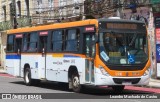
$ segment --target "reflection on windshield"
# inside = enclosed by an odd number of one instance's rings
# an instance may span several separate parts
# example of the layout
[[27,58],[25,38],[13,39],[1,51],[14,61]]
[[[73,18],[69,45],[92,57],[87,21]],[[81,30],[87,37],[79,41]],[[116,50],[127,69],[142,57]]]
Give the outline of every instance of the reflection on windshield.
[[108,63],[115,64],[138,64],[143,63],[147,60],[148,56],[147,43],[147,39],[145,34],[135,33],[122,33],[101,33],[100,36],[100,55],[103,59],[104,60]]

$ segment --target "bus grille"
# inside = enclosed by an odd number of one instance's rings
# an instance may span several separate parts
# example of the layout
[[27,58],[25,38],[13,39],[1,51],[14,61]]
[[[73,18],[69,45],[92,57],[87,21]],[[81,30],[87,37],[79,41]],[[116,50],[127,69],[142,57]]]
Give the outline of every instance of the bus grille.
[[107,65],[110,70],[114,70],[123,71],[130,71],[143,70],[146,64],[143,64],[139,65]]
[[124,82],[131,82],[133,84],[137,84],[140,80],[140,78],[134,78],[130,79],[124,78],[113,78],[114,82],[117,84],[122,84]]

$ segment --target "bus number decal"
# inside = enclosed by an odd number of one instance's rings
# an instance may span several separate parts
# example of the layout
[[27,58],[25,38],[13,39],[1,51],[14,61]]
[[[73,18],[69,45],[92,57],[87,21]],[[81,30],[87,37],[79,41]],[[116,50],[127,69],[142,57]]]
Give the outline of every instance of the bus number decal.
[[70,63],[70,60],[63,60],[63,63]]

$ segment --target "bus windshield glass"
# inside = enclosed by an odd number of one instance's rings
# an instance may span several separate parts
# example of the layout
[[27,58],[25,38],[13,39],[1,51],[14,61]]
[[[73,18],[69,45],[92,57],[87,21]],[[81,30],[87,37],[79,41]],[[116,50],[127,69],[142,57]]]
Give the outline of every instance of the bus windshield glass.
[[107,63],[110,64],[124,64],[122,65],[129,64],[140,64],[145,63],[148,59],[148,48],[147,37],[145,33],[127,33],[109,32],[102,32],[104,33],[100,33],[100,55],[103,60]]

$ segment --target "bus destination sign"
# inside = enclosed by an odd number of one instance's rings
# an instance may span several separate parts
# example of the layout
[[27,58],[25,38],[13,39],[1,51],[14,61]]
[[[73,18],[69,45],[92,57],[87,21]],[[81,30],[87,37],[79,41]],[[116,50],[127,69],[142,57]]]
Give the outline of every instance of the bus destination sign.
[[125,23],[107,23],[107,29],[126,29],[130,30],[128,29],[132,30],[136,30],[137,28],[137,24],[133,24]]

